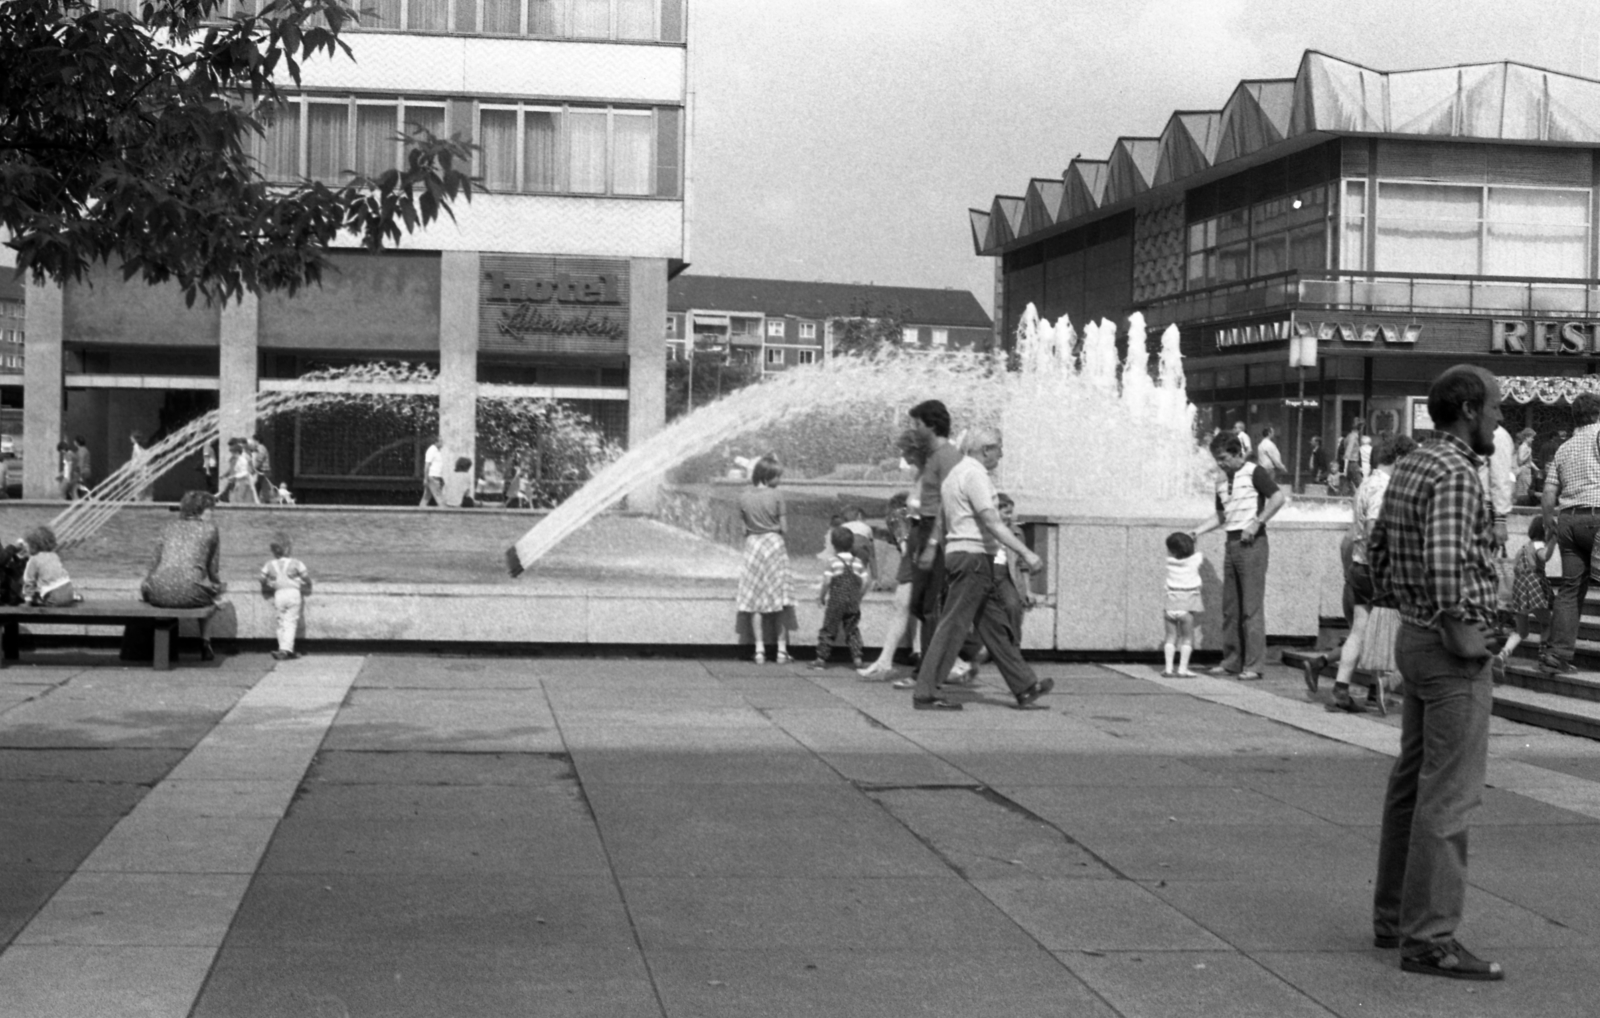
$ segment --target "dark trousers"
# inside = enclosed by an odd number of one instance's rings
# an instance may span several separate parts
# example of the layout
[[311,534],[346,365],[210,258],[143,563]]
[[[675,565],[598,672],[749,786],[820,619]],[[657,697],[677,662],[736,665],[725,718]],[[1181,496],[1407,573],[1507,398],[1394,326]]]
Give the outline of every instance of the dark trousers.
[[921,621],[920,640],[924,660],[928,654],[936,621],[940,615],[943,589],[946,583],[944,556],[941,551],[935,554],[930,569],[922,569],[919,561],[928,539],[933,523],[933,519],[921,518],[912,530],[905,554],[911,557],[913,572],[910,606],[912,615]]
[[1556,534],[1562,562],[1562,577],[1556,588],[1552,609],[1550,653],[1567,663],[1573,659],[1582,610],[1590,584],[1590,566],[1596,535],[1600,530],[1600,513],[1590,512],[1561,513],[1557,518]]
[[996,566],[991,555],[980,553],[950,552],[945,555],[948,586],[932,642],[925,653],[918,671],[914,696],[924,700],[934,698],[938,684],[948,675],[970,631],[975,627],[979,638],[989,648],[993,662],[1013,694],[1020,694],[1034,685],[1037,676],[1021,656],[1019,632],[1013,629],[1012,620],[1000,591],[998,573],[1003,572],[1004,566]]
[[863,648],[860,627],[860,602],[859,596],[852,600],[845,598],[830,598],[824,612],[824,619],[817,638],[815,652],[817,661],[827,662],[837,641],[845,642],[850,652],[851,660],[859,666],[863,658]]
[[1396,641],[1396,664],[1405,681],[1400,750],[1388,782],[1381,829],[1373,915],[1375,934],[1382,936],[1400,935],[1404,954],[1420,954],[1430,945],[1451,939],[1463,916],[1467,881],[1468,813],[1480,803],[1486,776],[1489,721],[1493,699],[1490,658],[1470,662],[1446,650],[1439,632],[1404,623]]
[[1259,534],[1251,544],[1245,544],[1236,531],[1227,534],[1223,574],[1223,671],[1236,673],[1246,671],[1260,673],[1264,665],[1266,648],[1264,606],[1265,581],[1270,557],[1266,533]]

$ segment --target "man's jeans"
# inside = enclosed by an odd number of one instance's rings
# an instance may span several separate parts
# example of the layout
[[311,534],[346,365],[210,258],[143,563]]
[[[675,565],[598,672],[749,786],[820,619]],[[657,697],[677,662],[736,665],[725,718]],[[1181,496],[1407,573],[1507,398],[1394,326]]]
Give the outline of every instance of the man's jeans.
[[1266,641],[1264,609],[1265,581],[1268,567],[1269,549],[1265,533],[1259,534],[1251,544],[1246,544],[1233,533],[1229,533],[1226,545],[1223,574],[1223,671],[1236,673],[1246,671],[1260,673],[1265,663]]
[[1590,583],[1590,562],[1596,535],[1600,528],[1600,513],[1576,512],[1557,516],[1556,537],[1561,553],[1562,577],[1555,593],[1550,633],[1550,653],[1567,663],[1573,660],[1583,605]]
[[949,584],[929,649],[924,655],[918,671],[914,697],[921,700],[935,699],[938,684],[947,677],[970,630],[975,626],[979,637],[990,650],[992,660],[1013,694],[1019,694],[1034,686],[1037,676],[1021,656],[1020,633],[1013,631],[1011,618],[998,586],[995,573],[1005,568],[995,564],[991,555],[965,552],[946,552],[946,573]]
[[1383,813],[1373,911],[1374,931],[1379,936],[1402,936],[1402,954],[1418,954],[1428,945],[1451,939],[1463,915],[1467,871],[1468,813],[1480,803],[1485,779],[1489,721],[1493,697],[1489,658],[1471,662],[1445,650],[1440,633],[1405,623],[1398,634],[1395,657],[1405,685],[1400,751],[1390,776]]

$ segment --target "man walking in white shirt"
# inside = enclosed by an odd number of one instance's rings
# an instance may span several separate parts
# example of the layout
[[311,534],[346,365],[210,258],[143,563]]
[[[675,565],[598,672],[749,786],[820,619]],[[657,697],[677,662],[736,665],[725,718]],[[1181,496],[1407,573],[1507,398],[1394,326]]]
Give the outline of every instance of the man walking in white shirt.
[[1259,467],[1267,471],[1272,480],[1282,483],[1287,469],[1280,452],[1274,440],[1275,430],[1271,425],[1264,427],[1256,452],[1256,461]]

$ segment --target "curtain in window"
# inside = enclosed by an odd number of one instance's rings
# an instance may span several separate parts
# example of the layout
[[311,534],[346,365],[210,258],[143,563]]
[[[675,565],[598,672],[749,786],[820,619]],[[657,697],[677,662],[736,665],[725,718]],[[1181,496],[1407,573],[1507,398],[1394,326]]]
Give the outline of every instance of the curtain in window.
[[516,183],[517,143],[517,113],[512,110],[482,110],[480,117],[480,156],[483,185],[490,190],[503,191],[515,190]]
[[604,193],[606,188],[606,151],[607,115],[603,112],[589,112],[571,111],[567,118],[570,148],[569,171],[569,189],[581,193]]
[[325,183],[336,184],[344,181],[344,171],[350,167],[347,140],[348,106],[313,102],[308,104],[307,133],[308,161],[308,176]]
[[1240,243],[1234,245],[1220,248],[1216,251],[1212,265],[1215,275],[1210,281],[1215,284],[1241,280],[1249,277],[1250,253],[1248,243]]
[[408,0],[408,12],[407,31],[432,31],[441,32],[446,31],[448,23],[448,0]]
[[374,177],[396,166],[397,144],[395,139],[398,129],[396,121],[398,111],[394,106],[357,104],[355,170],[360,175]]
[[524,191],[559,191],[559,161],[557,123],[558,114],[553,111],[528,110],[524,115],[525,151],[525,172]]
[[617,0],[617,39],[651,40],[655,39],[654,11],[655,0]]
[[558,36],[562,34],[558,0],[527,0],[528,6],[528,34],[538,36]]
[[1289,234],[1289,262],[1287,267],[1302,271],[1320,271],[1326,269],[1326,229],[1322,223],[1312,226],[1299,228]]
[[590,38],[608,38],[610,34],[610,0],[572,0],[572,36]]
[[1365,241],[1366,231],[1365,208],[1365,183],[1361,181],[1346,181],[1342,208],[1343,222],[1343,231],[1340,239],[1339,252],[1340,269],[1360,271],[1365,269]]
[[265,135],[262,141],[262,172],[269,181],[288,181],[300,178],[299,155],[300,125],[300,112],[298,104],[288,104],[275,109],[265,109],[262,113],[265,123]]
[[483,24],[482,31],[487,34],[503,34],[514,35],[520,33],[521,0],[483,0]]
[[1462,186],[1427,184],[1399,184],[1384,182],[1379,185],[1375,269],[1385,271],[1462,274],[1480,273],[1480,250],[1482,187]]
[[1252,275],[1259,276],[1268,275],[1284,271],[1288,268],[1287,239],[1281,234],[1254,242],[1254,267]]
[[410,136],[420,127],[439,137],[445,134],[445,111],[443,107],[408,104],[405,109],[403,131]]
[[360,20],[361,28],[382,29],[397,31],[402,28],[402,0],[364,0],[352,6],[363,12],[370,10],[370,14],[362,13]]
[[621,195],[646,195],[650,193],[652,121],[649,114],[635,115],[619,113],[613,117],[613,193]]
[[1587,276],[1588,224],[1589,196],[1588,191],[1490,187],[1485,274],[1564,278]]

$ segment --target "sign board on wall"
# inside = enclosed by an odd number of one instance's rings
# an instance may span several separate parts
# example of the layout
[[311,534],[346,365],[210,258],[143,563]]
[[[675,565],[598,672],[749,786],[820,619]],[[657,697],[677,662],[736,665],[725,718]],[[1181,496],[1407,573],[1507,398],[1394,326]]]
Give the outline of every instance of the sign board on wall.
[[1556,354],[1583,355],[1600,352],[1600,322],[1579,321],[1496,319],[1491,322],[1490,351],[1496,353],[1521,354]]
[[485,254],[481,258],[480,297],[480,350],[537,354],[594,354],[616,356],[626,354],[629,325],[629,292],[628,261],[617,259]]

